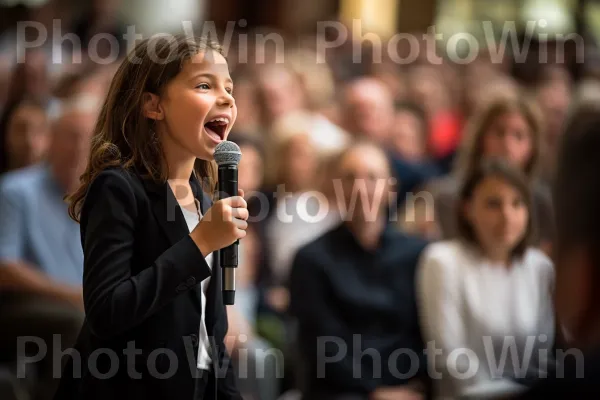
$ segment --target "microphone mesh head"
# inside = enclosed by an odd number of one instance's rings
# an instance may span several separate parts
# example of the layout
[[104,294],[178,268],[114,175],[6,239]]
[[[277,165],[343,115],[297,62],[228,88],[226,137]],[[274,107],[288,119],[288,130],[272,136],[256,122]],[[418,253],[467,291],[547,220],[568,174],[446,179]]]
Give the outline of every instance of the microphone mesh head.
[[241,158],[241,151],[239,147],[236,143],[229,141],[223,141],[217,145],[215,150],[214,157],[215,161],[219,166],[224,165],[238,165]]

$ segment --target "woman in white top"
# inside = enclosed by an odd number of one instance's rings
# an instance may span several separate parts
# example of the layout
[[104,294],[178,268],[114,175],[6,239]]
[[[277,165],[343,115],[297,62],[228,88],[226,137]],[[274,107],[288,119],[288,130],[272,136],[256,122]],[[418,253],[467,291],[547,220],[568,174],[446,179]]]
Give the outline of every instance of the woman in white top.
[[457,216],[460,235],[457,239],[433,243],[423,253],[417,276],[419,308],[423,334],[429,347],[427,354],[430,374],[433,381],[435,398],[481,398],[508,395],[523,388],[516,380],[530,376],[547,366],[554,340],[554,317],[551,293],[554,278],[553,265],[544,253],[528,245],[532,228],[530,189],[519,171],[499,160],[489,160],[474,168],[467,176],[459,196]]

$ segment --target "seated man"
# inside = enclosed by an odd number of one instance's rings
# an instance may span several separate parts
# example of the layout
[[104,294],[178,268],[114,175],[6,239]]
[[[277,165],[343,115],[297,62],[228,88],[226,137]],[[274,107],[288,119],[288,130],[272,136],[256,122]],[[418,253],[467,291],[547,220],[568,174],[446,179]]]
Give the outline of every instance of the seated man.
[[32,336],[31,345],[26,347],[28,356],[47,354],[39,364],[38,375],[39,379],[36,399],[51,398],[53,394],[52,372],[57,377],[61,370],[52,371],[52,350],[59,351],[72,345],[83,321],[83,299],[82,292],[83,258],[78,225],[69,217],[66,204],[63,200],[66,193],[73,189],[83,171],[88,153],[97,110],[97,103],[80,100],[75,103],[62,105],[60,114],[54,122],[50,148],[47,160],[41,164],[7,173],[0,177],[0,327],[0,355],[13,361],[26,355],[18,353],[18,337]]
[[342,184],[337,186],[339,207],[344,222],[300,249],[295,257],[290,278],[290,313],[297,319],[300,350],[307,368],[306,399],[392,399],[421,398],[426,384],[426,366],[417,313],[414,281],[416,264],[427,241],[406,236],[397,231],[390,217],[390,169],[385,152],[371,143],[360,143],[352,146],[342,154],[335,168]]

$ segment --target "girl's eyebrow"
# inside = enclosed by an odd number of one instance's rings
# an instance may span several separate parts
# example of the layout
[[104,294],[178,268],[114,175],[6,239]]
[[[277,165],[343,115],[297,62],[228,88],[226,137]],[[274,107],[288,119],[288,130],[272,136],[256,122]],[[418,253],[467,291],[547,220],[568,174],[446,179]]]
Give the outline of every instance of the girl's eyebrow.
[[[217,76],[211,73],[205,72],[201,72],[203,73],[194,74],[191,79],[196,79],[200,77],[205,77],[210,79],[214,81],[215,80],[217,80]],[[226,82],[232,84],[233,82],[231,78],[227,77],[226,80]]]

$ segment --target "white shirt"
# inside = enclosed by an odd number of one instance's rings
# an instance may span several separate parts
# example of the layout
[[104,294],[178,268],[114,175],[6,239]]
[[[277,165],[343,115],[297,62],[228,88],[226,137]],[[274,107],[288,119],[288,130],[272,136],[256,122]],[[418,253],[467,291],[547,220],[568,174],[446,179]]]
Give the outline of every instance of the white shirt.
[[[554,341],[554,318],[551,293],[554,280],[553,266],[549,258],[539,250],[531,248],[526,251],[523,259],[510,267],[495,265],[481,256],[473,247],[458,240],[432,243],[423,253],[417,275],[417,292],[421,323],[426,344],[438,350],[438,356],[431,350],[427,352],[429,367],[442,374],[435,382],[435,398],[454,398],[464,395],[470,395],[479,398],[490,392],[509,394],[522,388],[509,377],[522,377],[521,368],[529,366],[532,370],[544,364]],[[502,362],[503,353],[505,357],[504,368]],[[510,354],[514,350],[517,358]]]
[[[210,281],[210,277],[201,282],[201,290],[202,308],[201,321],[199,333],[199,345],[197,363],[198,369],[209,370],[212,362],[210,342],[208,336],[205,319],[206,299],[206,294]],[[198,201],[196,199],[196,205],[199,212],[195,213],[182,207],[181,208],[190,232],[196,227],[202,217]],[[212,260],[213,258],[212,253],[205,258],[209,268],[212,268]]]
[[318,204],[316,195],[324,196],[317,192],[309,191],[281,199],[277,202],[275,216],[267,223],[266,232],[266,240],[271,244],[273,272],[275,282],[279,283],[287,281],[296,254],[299,248],[315,239],[342,222],[339,213],[331,211],[329,204]]

